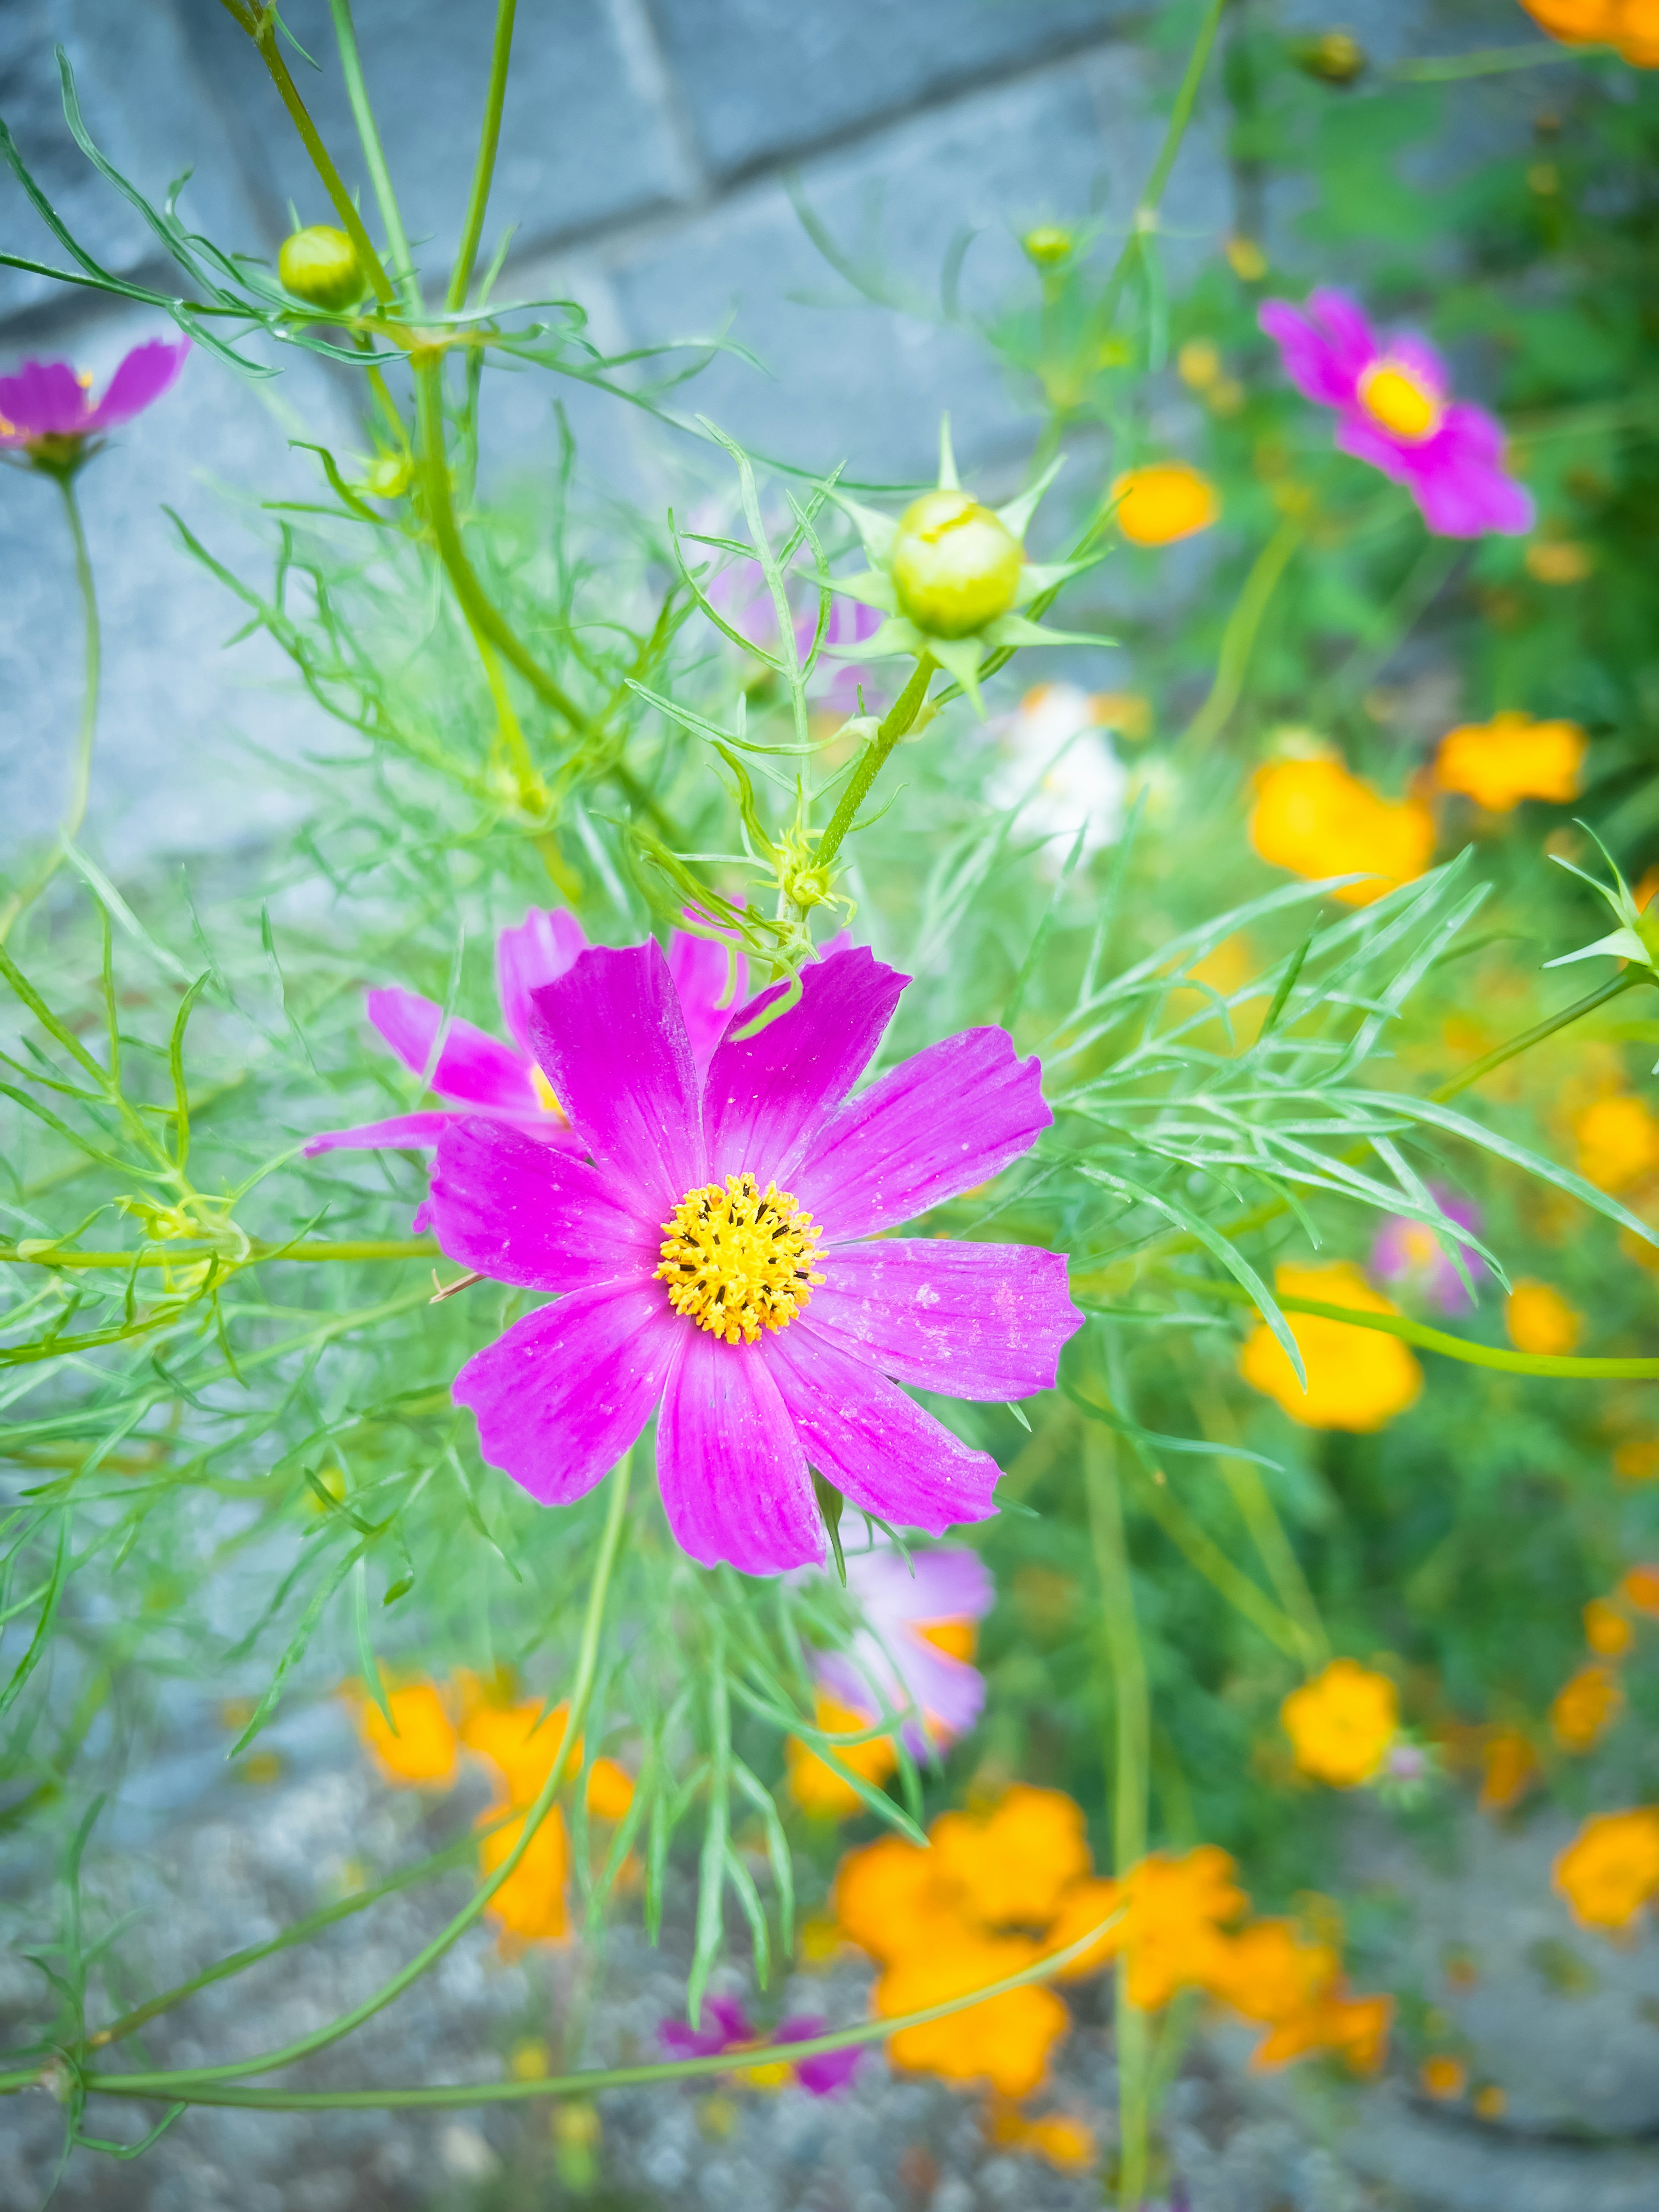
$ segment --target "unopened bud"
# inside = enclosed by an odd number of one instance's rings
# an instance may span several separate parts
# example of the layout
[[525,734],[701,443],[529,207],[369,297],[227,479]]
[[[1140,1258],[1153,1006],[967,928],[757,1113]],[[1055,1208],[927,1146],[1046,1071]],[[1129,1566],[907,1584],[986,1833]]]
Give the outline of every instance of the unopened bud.
[[343,231],[331,226],[318,225],[301,229],[286,239],[280,250],[277,266],[280,281],[288,292],[307,303],[331,313],[343,312],[361,299],[366,281],[351,239]]
[[971,635],[1011,609],[1018,592],[1024,556],[1019,544],[997,516],[958,489],[936,489],[916,499],[900,519],[889,563],[901,610],[922,630],[950,640]]
[[408,454],[383,454],[372,462],[365,471],[362,489],[372,497],[392,501],[400,497],[407,491],[412,475],[412,461]]
[[1293,41],[1291,49],[1291,59],[1304,73],[1321,82],[1337,86],[1346,86],[1354,82],[1367,66],[1367,56],[1355,38],[1348,32],[1334,30]]
[[1041,269],[1052,269],[1061,264],[1070,258],[1075,248],[1074,234],[1069,230],[1058,225],[1042,225],[1036,227],[1025,233],[1021,240],[1022,247],[1030,263]]

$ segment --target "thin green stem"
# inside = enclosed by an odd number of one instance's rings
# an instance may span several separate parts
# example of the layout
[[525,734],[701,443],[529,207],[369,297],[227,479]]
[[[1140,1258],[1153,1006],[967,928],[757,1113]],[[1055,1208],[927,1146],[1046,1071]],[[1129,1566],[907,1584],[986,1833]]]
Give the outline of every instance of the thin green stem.
[[1224,631],[1213,687],[1182,738],[1182,746],[1195,750],[1220,735],[1239,700],[1252,647],[1270,601],[1304,534],[1304,524],[1297,517],[1286,517],[1266,544],[1253,566]]
[[1389,74],[1395,82],[1419,83],[1457,82],[1536,66],[1567,64],[1577,58],[1611,57],[1617,50],[1602,45],[1565,46],[1534,41],[1521,46],[1483,50],[1448,57],[1419,58],[1400,63]]
[[99,706],[101,665],[101,634],[94,576],[72,472],[65,472],[58,478],[74,551],[76,577],[83,609],[84,671],[82,708],[73,764],[70,801],[53,849],[32,878],[9,898],[0,911],[0,944],[3,944],[19,919],[47,888],[84,821],[89,798],[93,750]]
[[465,307],[483,230],[496,156],[515,18],[516,0],[498,0],[498,5],[485,109],[461,241],[453,271],[446,303],[448,313],[457,313]]
[[[1085,1447],[1085,1482],[1091,1538],[1101,1601],[1100,1628],[1112,1685],[1112,1828],[1114,1870],[1121,1879],[1146,1856],[1147,1843],[1151,1719],[1145,1656],[1138,1631],[1112,1438],[1091,1430]],[[1127,1995],[1127,1972],[1121,1966],[1115,1977],[1115,2020],[1120,2105],[1119,2203],[1122,2212],[1137,2212],[1144,2199],[1148,2170],[1149,2093],[1147,2023],[1145,2013]]]
[[1131,231],[1102,295],[1100,320],[1108,325],[1113,320],[1131,270],[1141,254],[1143,236],[1155,227],[1156,216],[1182,141],[1191,121],[1202,80],[1229,0],[1210,0],[1174,102],[1162,146],[1133,214]]
[[343,79],[386,239],[393,270],[407,313],[419,315],[422,305],[419,284],[362,73],[349,0],[329,0]]
[[631,1455],[613,1473],[606,1515],[592,1576],[563,1733],[556,1755],[538,1797],[526,1813],[519,1837],[496,1868],[443,1930],[371,1996],[325,2027],[275,2051],[210,2067],[164,2074],[139,2074],[97,2079],[99,2087],[126,2094],[158,2095],[173,2101],[182,2093],[188,2102],[198,2087],[286,2068],[338,2042],[397,1999],[453,1948],[516,1869],[555,1802],[592,1696],[606,1598],[625,1527]]
[[276,8],[264,5],[252,21],[229,0],[223,0],[229,13],[250,35],[315,167],[343,228],[349,237],[370,284],[382,304],[392,305],[395,297],[393,286],[352,199],[295,85],[280,50]]
[[43,1239],[37,1248],[29,1244],[0,1246],[0,1264],[31,1265],[51,1269],[159,1268],[179,1267],[217,1256],[236,1269],[276,1259],[309,1264],[410,1258],[439,1259],[443,1255],[433,1238],[299,1242],[289,1244],[252,1243],[245,1253],[228,1255],[217,1245],[182,1241],[138,1253],[62,1250]]
[[819,866],[832,862],[870,790],[895,747],[914,726],[936,665],[930,654],[921,654],[905,688],[884,720],[857,765],[827,826],[818,840],[814,858]]
[[1631,989],[1651,980],[1646,970],[1628,969],[1614,975],[1606,983],[1474,1062],[1429,1094],[1432,1102],[1443,1104],[1504,1063]]

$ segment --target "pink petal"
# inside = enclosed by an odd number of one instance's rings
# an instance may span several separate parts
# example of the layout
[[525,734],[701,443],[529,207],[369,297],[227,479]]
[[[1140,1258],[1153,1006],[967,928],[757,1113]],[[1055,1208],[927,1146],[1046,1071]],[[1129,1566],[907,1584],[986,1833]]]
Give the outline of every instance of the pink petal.
[[790,1185],[796,1198],[823,1226],[827,1238],[855,1237],[906,1220],[991,1178],[1030,1147],[1054,1118],[1041,1093],[1041,1066],[1036,1058],[1020,1061],[1006,1033],[996,1028],[960,1032],[911,1057],[844,1106],[815,1139]]
[[0,377],[0,416],[25,439],[51,434],[76,434],[87,428],[87,395],[69,363],[27,360],[10,376]]
[[675,1316],[684,1334],[684,1350],[665,1391],[656,1435],[659,1478],[670,1530],[683,1551],[704,1566],[726,1564],[751,1574],[769,1574],[822,1560],[825,1540],[802,1449],[766,1357],[774,1346],[733,1346]]
[[496,962],[499,999],[507,1028],[526,1061],[533,1058],[529,1033],[530,993],[564,974],[589,942],[579,921],[566,911],[532,908],[519,926],[502,930],[497,939]]
[[1412,486],[1429,528],[1439,535],[1469,538],[1491,534],[1523,534],[1533,527],[1535,507],[1531,494],[1504,468],[1504,436],[1501,424],[1485,410],[1468,404],[1449,407],[1437,435],[1425,448],[1424,463]]
[[1356,407],[1342,414],[1334,438],[1338,449],[1369,464],[1395,482],[1414,486],[1421,465],[1421,456],[1427,441],[1417,447],[1391,433]]
[[718,942],[677,931],[671,935],[667,956],[697,1067],[705,1070],[746,988],[746,963],[740,951],[735,955],[736,972],[733,975],[733,957]]
[[163,340],[151,340],[130,350],[117,368],[101,400],[88,415],[82,427],[88,431],[110,429],[123,426],[165,395],[179,376],[191,346],[187,337],[174,343]]
[[481,1454],[543,1504],[568,1504],[586,1493],[617,1463],[643,1429],[673,1367],[684,1328],[653,1285],[623,1282],[576,1292],[523,1318],[465,1364],[454,1380],[453,1398],[476,1413]]
[[303,1155],[309,1158],[337,1149],[423,1148],[434,1146],[453,1116],[442,1109],[393,1117],[366,1125],[322,1133],[307,1141]]
[[[907,1631],[901,1631],[886,1640],[897,1664],[897,1672],[872,1636],[857,1635],[849,1651],[814,1654],[813,1672],[835,1698],[872,1722],[879,1717],[874,1692],[883,1695],[890,1707],[900,1708],[913,1700],[923,1715],[936,1720],[952,1740],[968,1733],[978,1720],[985,1701],[985,1679],[972,1665],[953,1659]],[[918,1754],[927,1744],[924,1732],[911,1723],[904,1732]]]
[[933,1623],[947,1620],[976,1620],[989,1612],[994,1601],[994,1583],[988,1569],[976,1553],[960,1545],[916,1550],[908,1560],[884,1545],[882,1549],[847,1556],[848,1583],[868,1617],[882,1630],[912,1621]]
[[1282,366],[1290,381],[1307,398],[1319,404],[1338,407],[1351,404],[1359,374],[1376,352],[1374,342],[1360,344],[1351,316],[1358,316],[1358,327],[1369,342],[1369,330],[1358,309],[1337,295],[1316,292],[1310,304],[1327,319],[1336,301],[1334,333],[1283,301],[1270,301],[1262,304],[1258,314],[1259,326],[1280,349]]
[[659,1261],[659,1232],[623,1206],[600,1172],[583,1161],[503,1123],[457,1117],[441,1134],[428,1202],[429,1217],[445,1254],[459,1265],[500,1281],[547,1292],[563,1292],[616,1279],[649,1280]]
[[588,1150],[653,1226],[666,1218],[684,1193],[707,1181],[696,1069],[685,1024],[665,959],[655,942],[623,950],[593,948],[580,955],[562,977],[532,992],[529,1025],[535,1054],[565,1112]]
[[[842,1103],[875,1049],[908,980],[876,960],[867,949],[858,947],[817,962],[802,971],[800,998],[792,1008],[745,1042],[728,1037],[715,1049],[704,1085],[704,1119],[711,1175],[719,1179],[747,1169],[763,1187],[771,1179],[784,1184],[826,1120]],[[740,1009],[733,1027],[744,1026],[786,988],[779,984]]]
[[[445,1027],[442,1010],[431,1001],[399,986],[369,991],[365,1000],[369,1020],[404,1064],[429,1084],[441,1097],[520,1112],[534,1109],[538,1103],[528,1067],[508,1048],[467,1021],[453,1018]],[[444,1032],[442,1048],[432,1066],[433,1052],[441,1030]]]
[[1054,1387],[1060,1350],[1085,1318],[1069,1300],[1066,1255],[1026,1246],[886,1238],[836,1248],[823,1256],[826,1283],[812,1291],[807,1318],[811,1327],[898,1382],[962,1399],[1012,1401]]
[[863,1347],[841,1341],[804,1319],[775,1334],[764,1346],[769,1364],[811,1465],[856,1507],[902,1527],[919,1528],[936,1535],[959,1523],[985,1519],[995,1512],[993,1494],[1000,1470],[988,1454],[969,1449],[883,1376]]

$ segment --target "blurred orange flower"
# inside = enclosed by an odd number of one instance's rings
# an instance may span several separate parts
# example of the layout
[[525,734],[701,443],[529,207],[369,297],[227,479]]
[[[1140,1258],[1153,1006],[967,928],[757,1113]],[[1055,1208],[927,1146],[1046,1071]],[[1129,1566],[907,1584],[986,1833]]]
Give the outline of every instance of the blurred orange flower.
[[1600,1188],[1612,1193],[1623,1189],[1659,1169],[1659,1121],[1643,1100],[1629,1093],[1616,1093],[1596,1100],[1575,1116],[1572,1125],[1580,1175]]
[[1143,546],[1159,546],[1191,536],[1212,526],[1218,517],[1221,504],[1213,485],[1201,472],[1182,461],[1147,465],[1117,477],[1111,488],[1118,527],[1127,540]]
[[1505,712],[1485,724],[1460,726],[1448,733],[1440,744],[1434,766],[1434,779],[1441,789],[1467,795],[1491,812],[1510,812],[1522,799],[1535,798],[1565,804],[1577,796],[1588,738],[1581,726],[1569,720],[1537,720],[1524,713]]
[[1483,1783],[1479,1800],[1480,1808],[1491,1814],[1513,1808],[1541,1777],[1541,1766],[1536,1752],[1528,1737],[1514,1727],[1499,1727],[1488,1736],[1482,1748]]
[[1335,760],[1320,757],[1274,762],[1257,773],[1256,802],[1249,829],[1252,844],[1261,858],[1310,879],[1364,872],[1370,878],[1340,889],[1333,896],[1353,906],[1369,903],[1424,872],[1432,857],[1435,826],[1428,807],[1415,799],[1393,803]]
[[1335,1788],[1354,1788],[1376,1774],[1399,1729],[1398,1695],[1392,1680],[1349,1658],[1338,1658],[1284,1700],[1279,1713],[1301,1771]]
[[1620,1929],[1629,1925],[1659,1889],[1659,1808],[1640,1808],[1594,1816],[1585,1821],[1575,1840],[1555,1859],[1553,1886],[1565,1898],[1581,1925]]
[[1582,1610],[1586,1640],[1591,1650],[1604,1658],[1618,1657],[1628,1650],[1634,1640],[1634,1630],[1629,1621],[1616,1606],[1603,1598],[1591,1599]]
[[1630,1569],[1621,1579],[1618,1594],[1622,1601],[1634,1610],[1649,1617],[1659,1619],[1659,1565],[1639,1565]]
[[[1064,2002],[1046,1986],[1033,1985],[1013,1990],[931,2023],[899,2031],[889,2042],[889,2055],[896,2066],[963,2081],[984,2080],[1006,2096],[1019,2097],[1036,2089],[1045,2077],[1049,2050],[1071,2023]],[[959,1926],[945,1940],[906,1954],[885,1969],[876,1985],[872,2002],[878,2016],[892,2017],[940,2002],[1016,1972],[1040,1955],[1036,1943],[1024,1937],[990,1936]]]
[[[557,1941],[569,1932],[565,1894],[568,1865],[568,1836],[562,1812],[556,1804],[550,1808],[520,1862],[485,1906],[486,1915],[522,1942]],[[481,1838],[480,1861],[482,1875],[488,1877],[501,1864],[520,1837],[527,1814],[521,1814]],[[483,1816],[486,1821],[499,1815],[499,1808]]]
[[1522,0],[1522,6],[1546,31],[1567,44],[1610,45],[1632,66],[1659,69],[1659,0]]
[[[790,1736],[784,1746],[788,1790],[797,1803],[809,1813],[842,1818],[861,1810],[863,1802],[850,1784],[803,1740]],[[852,1771],[873,1785],[879,1786],[896,1770],[897,1753],[890,1736],[877,1736],[862,1742],[836,1745],[836,1756]],[[818,1727],[830,1735],[860,1735],[869,1725],[868,1719],[820,1691],[816,1698],[815,1716]]]
[[1583,1319],[1560,1293],[1552,1286],[1536,1280],[1518,1280],[1505,1303],[1505,1328],[1515,1347],[1525,1353],[1556,1356],[1570,1353],[1580,1340]]
[[1615,1675],[1605,1666],[1595,1664],[1579,1668],[1558,1693],[1550,1708],[1549,1718],[1553,1734],[1561,1747],[1577,1755],[1589,1752],[1615,1720],[1624,1704],[1623,1693]]
[[432,1682],[420,1682],[390,1691],[386,1697],[394,1726],[391,1727],[376,1701],[365,1697],[357,1701],[357,1721],[362,1737],[374,1753],[386,1778],[398,1783],[436,1787],[452,1784],[457,1771],[458,1736],[440,1690]]
[[940,1815],[930,1831],[938,1881],[951,1893],[966,1917],[982,1925],[1046,1928],[1057,1914],[1066,1892],[1092,1872],[1081,1808],[1062,1792],[1016,1784],[986,1813],[951,1812]]
[[1248,1908],[1248,1897],[1234,1885],[1235,1862],[1216,1845],[1199,1845],[1179,1858],[1157,1851],[1134,1864],[1120,1883],[1127,1908],[1123,1921],[1107,1936],[1108,1945],[1126,1956],[1127,1993],[1132,2002],[1146,2011],[1159,2008],[1183,1987],[1209,1987],[1226,1942],[1220,1930]]
[[1419,2081],[1425,2094],[1437,2100],[1449,2100],[1462,2097],[1467,2086],[1468,2070],[1463,2062],[1453,2057],[1443,2054],[1429,2057],[1419,2069]]
[[[1247,1340],[1241,1354],[1240,1371],[1248,1382],[1277,1401],[1292,1419],[1310,1427],[1372,1433],[1416,1401],[1422,1386],[1422,1370],[1410,1350],[1397,1338],[1315,1316],[1293,1314],[1286,1316],[1307,1373],[1306,1394],[1280,1344],[1263,1322]],[[1274,1278],[1279,1294],[1377,1314],[1395,1315],[1399,1310],[1370,1285],[1359,1268],[1348,1261],[1313,1267],[1279,1266]]]
[[986,2115],[987,2138],[998,2146],[1037,2154],[1064,2172],[1088,2172],[1096,2163],[1097,2153],[1094,2133],[1084,2121],[1061,2115],[1049,2115],[1029,2120],[1015,2106],[998,2100]]

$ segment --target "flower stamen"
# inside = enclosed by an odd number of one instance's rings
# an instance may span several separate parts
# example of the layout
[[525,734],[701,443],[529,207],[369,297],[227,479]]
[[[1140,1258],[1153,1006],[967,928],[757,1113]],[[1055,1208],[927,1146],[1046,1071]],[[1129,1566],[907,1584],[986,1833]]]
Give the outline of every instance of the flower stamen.
[[1444,410],[1441,399],[1419,374],[1394,358],[1384,357],[1371,363],[1359,378],[1358,394],[1363,407],[1385,431],[1415,444],[1429,438],[1438,429]]
[[796,1318],[824,1275],[812,1272],[821,1230],[788,1194],[769,1182],[762,1194],[752,1174],[746,1171],[688,1191],[663,1227],[662,1260],[654,1277],[666,1284],[673,1309],[731,1345],[758,1342],[762,1330],[778,1331]]

